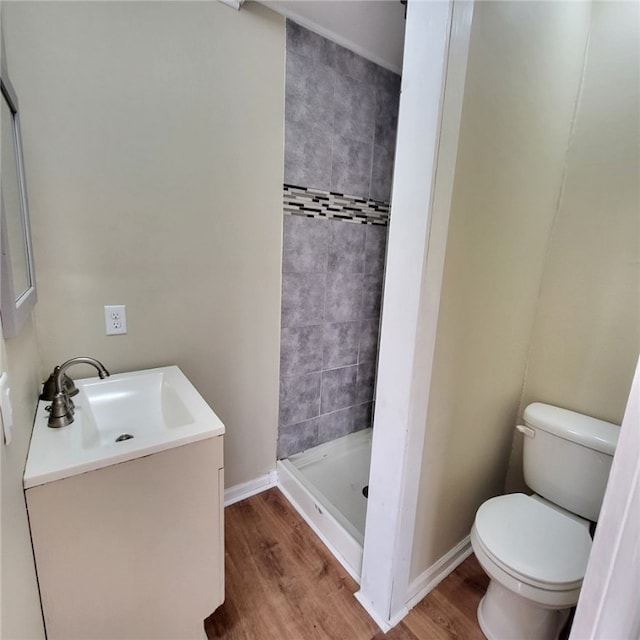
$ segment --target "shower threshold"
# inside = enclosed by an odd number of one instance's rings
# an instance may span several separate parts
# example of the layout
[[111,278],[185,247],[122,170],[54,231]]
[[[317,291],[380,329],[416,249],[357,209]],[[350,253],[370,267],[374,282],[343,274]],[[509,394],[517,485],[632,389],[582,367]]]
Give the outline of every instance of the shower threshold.
[[360,582],[367,502],[363,490],[369,483],[372,429],[367,428],[294,455],[287,459],[278,461],[278,485],[291,503],[313,529],[327,547],[356,581]]

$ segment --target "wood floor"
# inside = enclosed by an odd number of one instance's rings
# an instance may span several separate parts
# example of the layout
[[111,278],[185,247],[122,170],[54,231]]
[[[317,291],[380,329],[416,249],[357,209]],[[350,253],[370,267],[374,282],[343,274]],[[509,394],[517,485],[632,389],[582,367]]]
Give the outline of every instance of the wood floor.
[[488,584],[488,579],[472,555],[410,612],[400,624],[386,634],[382,633],[352,595],[359,587],[329,552],[278,490],[272,489],[226,508],[225,512],[226,582],[226,601],[205,623],[208,639],[221,638],[232,640],[432,640],[446,639],[483,640],[476,618],[476,608]]

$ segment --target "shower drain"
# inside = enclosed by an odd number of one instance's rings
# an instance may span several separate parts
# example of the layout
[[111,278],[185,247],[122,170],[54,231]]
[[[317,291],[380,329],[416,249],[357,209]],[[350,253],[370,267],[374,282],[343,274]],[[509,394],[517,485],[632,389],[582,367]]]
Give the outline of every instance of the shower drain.
[[120,442],[128,440],[134,438],[134,436],[126,433],[119,436],[115,439],[115,442]]

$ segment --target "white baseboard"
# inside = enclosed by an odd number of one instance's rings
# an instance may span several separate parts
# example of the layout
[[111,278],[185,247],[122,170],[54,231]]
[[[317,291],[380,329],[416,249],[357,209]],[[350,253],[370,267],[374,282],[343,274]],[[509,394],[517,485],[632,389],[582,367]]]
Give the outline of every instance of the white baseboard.
[[419,602],[471,554],[472,550],[470,542],[470,536],[467,536],[436,562],[428,568],[414,580],[410,584],[407,591],[407,598],[406,602],[407,612]]
[[380,616],[367,600],[363,598],[360,591],[355,593],[355,597],[368,614],[384,633],[388,631],[400,623],[413,607],[417,604],[472,553],[469,535],[459,543],[413,581],[408,587],[406,605],[394,615],[391,619],[387,620]]
[[354,596],[365,610],[369,616],[377,625],[384,634],[385,634],[399,623],[401,622],[404,617],[408,614],[409,610],[408,608],[404,608],[391,619],[387,620],[381,617],[375,609],[370,605],[372,604],[362,596],[361,591],[357,591]]
[[273,471],[246,482],[225,489],[224,494],[224,506],[226,507],[273,487],[277,485],[277,473],[274,469]]

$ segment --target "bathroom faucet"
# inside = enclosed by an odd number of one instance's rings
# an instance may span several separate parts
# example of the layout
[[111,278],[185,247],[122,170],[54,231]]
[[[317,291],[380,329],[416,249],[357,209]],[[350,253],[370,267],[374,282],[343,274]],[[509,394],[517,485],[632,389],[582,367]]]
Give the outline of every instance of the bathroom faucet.
[[49,428],[57,428],[69,425],[73,422],[74,406],[67,392],[68,384],[64,382],[66,378],[65,373],[68,368],[77,364],[87,364],[95,367],[99,376],[102,380],[110,375],[102,363],[95,359],[90,357],[75,357],[65,362],[54,369],[53,378],[53,385],[54,391],[49,415],[48,424]]

